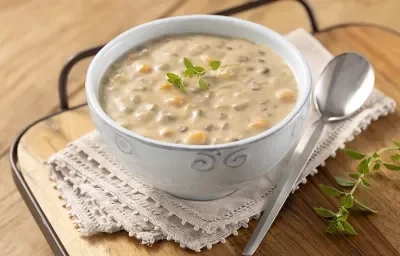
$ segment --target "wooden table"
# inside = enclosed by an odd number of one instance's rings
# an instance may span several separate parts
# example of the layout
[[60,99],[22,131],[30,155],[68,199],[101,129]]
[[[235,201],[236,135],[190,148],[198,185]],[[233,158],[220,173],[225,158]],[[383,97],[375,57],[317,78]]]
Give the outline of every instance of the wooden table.
[[[319,217],[312,210],[312,206],[323,206],[332,208],[337,205],[337,200],[326,197],[318,188],[319,183],[335,185],[334,176],[344,176],[351,168],[355,169],[355,163],[339,152],[336,158],[328,160],[326,165],[297,192],[289,198],[259,250],[256,255],[352,255],[400,255],[400,199],[399,174],[384,171],[371,177],[373,190],[360,192],[359,197],[370,206],[381,211],[376,215],[365,215],[356,211],[350,221],[360,234],[355,237],[336,235],[328,235],[324,232],[327,221]],[[176,243],[163,241],[151,247],[142,246],[139,242],[129,237],[123,232],[111,235],[100,235],[88,238],[80,238],[67,216],[67,210],[63,208],[47,176],[47,171],[41,163],[42,160],[63,147],[70,141],[93,129],[85,106],[46,118],[28,129],[22,136],[18,146],[18,156],[20,171],[17,175],[26,182],[26,188],[30,190],[51,226],[44,228],[44,232],[53,229],[61,243],[54,248],[62,246],[70,255],[175,255],[196,254],[180,248]],[[334,54],[350,50],[362,52],[372,62],[376,71],[376,87],[400,102],[400,88],[397,84],[400,71],[400,52],[397,48],[400,44],[400,36],[393,31],[367,26],[345,26],[314,34]],[[364,151],[372,151],[384,145],[389,145],[391,138],[400,138],[400,114],[396,112],[375,122],[347,146]],[[204,250],[200,255],[240,255],[257,222],[251,221],[248,229],[240,229],[239,236],[228,238],[226,244],[215,245],[211,251]],[[309,21],[300,19],[298,23],[309,28]],[[238,16],[257,17],[255,13],[249,12]],[[302,8],[297,10],[306,18]]]

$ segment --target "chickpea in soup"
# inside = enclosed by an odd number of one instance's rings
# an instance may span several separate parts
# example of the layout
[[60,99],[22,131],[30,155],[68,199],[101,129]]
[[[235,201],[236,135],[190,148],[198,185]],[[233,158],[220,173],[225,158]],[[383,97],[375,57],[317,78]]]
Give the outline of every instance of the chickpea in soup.
[[[290,67],[283,59],[266,46],[258,45],[243,39],[204,35],[192,34],[180,36],[170,36],[151,41],[133,49],[111,65],[103,78],[100,93],[102,109],[114,120],[127,129],[149,138],[167,142],[187,144],[220,144],[244,139],[259,134],[275,125],[287,116],[295,107],[297,95],[296,79]],[[199,86],[199,76],[185,77],[185,57],[195,66],[205,67],[206,71],[201,78],[205,85]],[[169,71],[182,78],[183,89],[167,81]],[[220,65],[215,71],[210,68],[211,61],[219,61]]]

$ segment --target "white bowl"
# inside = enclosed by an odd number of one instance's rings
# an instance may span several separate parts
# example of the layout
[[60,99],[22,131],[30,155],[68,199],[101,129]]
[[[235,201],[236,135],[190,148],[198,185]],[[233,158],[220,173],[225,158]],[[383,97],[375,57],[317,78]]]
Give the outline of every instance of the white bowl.
[[[149,184],[182,198],[196,200],[209,200],[219,198],[229,194],[268,171],[278,164],[294,143],[301,127],[310,102],[311,86],[311,77],[308,65],[298,50],[281,35],[263,26],[247,21],[230,17],[207,15],[190,15],[156,20],[133,28],[116,37],[103,48],[95,57],[89,67],[86,80],[86,94],[91,116],[97,128],[111,151],[120,162],[135,175]],[[106,115],[99,103],[99,89],[101,80],[108,67],[122,55],[130,49],[147,41],[169,34],[184,34],[186,33],[206,33],[224,36],[244,38],[259,44],[267,45],[283,58],[291,67],[295,74],[298,86],[299,96],[294,110],[278,124],[266,131],[253,137],[230,143],[214,145],[190,145],[174,144],[150,139],[128,130],[119,125]]]

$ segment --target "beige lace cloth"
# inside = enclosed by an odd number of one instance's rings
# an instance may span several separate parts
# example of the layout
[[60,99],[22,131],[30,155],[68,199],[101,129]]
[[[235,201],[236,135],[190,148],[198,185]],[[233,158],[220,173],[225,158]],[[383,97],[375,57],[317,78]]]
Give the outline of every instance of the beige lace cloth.
[[[247,228],[250,219],[259,217],[261,211],[276,183],[279,174],[273,170],[251,184],[228,196],[217,200],[204,202],[183,200],[151,187],[136,178],[113,158],[97,132],[92,132],[69,144],[64,149],[51,156],[48,160],[51,178],[59,190],[69,212],[82,235],[89,236],[102,232],[111,233],[124,230],[134,239],[140,239],[143,244],[151,245],[159,240],[165,239],[177,242],[182,248],[186,247],[198,252],[205,247],[209,249],[216,243],[224,243],[227,236],[237,235],[240,228]],[[314,153],[298,183],[306,183],[306,177],[317,172],[316,167],[324,164],[326,158],[335,156],[335,150],[344,147],[344,143],[351,140],[369,125],[371,121],[394,111],[395,102],[375,89],[362,110],[355,116],[346,120],[328,125]],[[319,42],[303,29],[299,29],[288,34],[287,38],[302,52],[309,64],[315,81],[332,56]],[[313,119],[316,114],[311,108],[308,118]]]

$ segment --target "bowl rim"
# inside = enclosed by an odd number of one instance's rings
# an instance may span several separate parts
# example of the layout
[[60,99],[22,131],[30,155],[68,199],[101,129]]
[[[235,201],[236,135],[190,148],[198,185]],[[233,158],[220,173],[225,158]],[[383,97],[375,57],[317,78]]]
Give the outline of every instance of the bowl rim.
[[[233,17],[203,14],[197,15],[187,15],[157,19],[132,28],[122,33],[114,38],[101,49],[95,56],[88,68],[85,84],[85,89],[88,105],[102,120],[115,129],[127,136],[146,144],[160,148],[164,148],[174,150],[183,150],[187,151],[196,150],[200,151],[207,150],[216,150],[234,148],[251,144],[272,135],[283,128],[295,118],[309,100],[312,90],[312,80],[311,71],[307,62],[298,49],[290,42],[280,34],[266,27],[253,22]],[[289,48],[300,61],[305,75],[305,96],[301,102],[297,102],[295,107],[286,117],[269,129],[256,135],[239,141],[212,145],[196,145],[178,144],[161,141],[145,137],[137,133],[123,127],[109,117],[101,107],[94,88],[94,83],[95,63],[100,61],[109,50],[117,46],[120,41],[131,36],[137,29],[144,29],[162,24],[169,21],[183,21],[188,19],[208,19],[216,22],[223,21],[232,22],[232,24],[239,23],[248,27],[252,27],[258,30],[263,30],[263,33],[268,34],[285,44],[284,48]],[[297,82],[297,87],[300,85]]]

